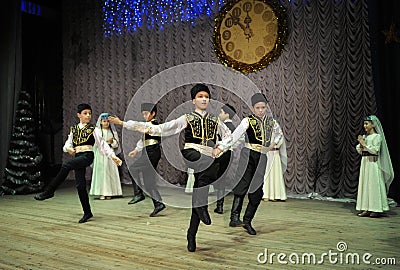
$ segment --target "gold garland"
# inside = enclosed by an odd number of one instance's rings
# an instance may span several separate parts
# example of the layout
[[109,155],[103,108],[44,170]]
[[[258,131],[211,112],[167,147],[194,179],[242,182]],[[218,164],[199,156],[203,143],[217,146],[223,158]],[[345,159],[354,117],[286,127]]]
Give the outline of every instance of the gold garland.
[[230,1],[222,7],[215,20],[213,40],[214,50],[219,61],[224,65],[232,68],[243,73],[255,72],[265,68],[282,54],[284,47],[287,41],[288,31],[287,20],[287,16],[285,8],[279,4],[277,0],[257,0],[269,5],[277,18],[278,23],[277,36],[275,46],[260,60],[256,63],[250,64],[243,63],[234,59],[226,54],[223,49],[221,40],[220,31],[221,24],[223,20],[232,7],[242,0],[233,0],[235,1]]

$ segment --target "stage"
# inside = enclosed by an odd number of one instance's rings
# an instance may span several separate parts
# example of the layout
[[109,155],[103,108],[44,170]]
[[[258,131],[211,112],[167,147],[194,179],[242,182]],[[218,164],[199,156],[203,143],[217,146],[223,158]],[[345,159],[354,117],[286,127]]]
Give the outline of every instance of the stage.
[[[193,254],[186,250],[186,232],[189,223],[190,209],[169,206],[156,217],[148,217],[153,208],[151,199],[147,197],[144,201],[134,205],[127,204],[131,198],[132,190],[130,186],[123,186],[124,197],[110,200],[98,200],[91,197],[91,204],[94,216],[89,222],[82,224],[77,223],[83,214],[72,181],[67,181],[56,193],[55,197],[45,201],[35,201],[32,195],[5,196],[1,198],[0,229],[0,269],[186,269],[398,269],[400,244],[400,207],[392,208],[385,217],[375,219],[356,217],[355,203],[348,203],[314,200],[289,199],[285,202],[262,202],[252,225],[257,231],[257,236],[250,236],[241,228],[228,227],[232,195],[228,195],[225,202],[223,215],[214,214],[215,202],[209,206],[212,223],[209,227],[201,223],[197,237],[197,250]],[[190,194],[176,194],[190,198]],[[168,196],[176,196],[172,193]]]

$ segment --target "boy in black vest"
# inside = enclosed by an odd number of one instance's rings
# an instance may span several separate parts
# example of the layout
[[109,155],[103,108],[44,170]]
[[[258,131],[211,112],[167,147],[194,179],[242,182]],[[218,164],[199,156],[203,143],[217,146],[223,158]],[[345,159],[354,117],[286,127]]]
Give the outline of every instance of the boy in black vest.
[[[134,195],[132,199],[128,204],[135,204],[145,199],[142,188],[136,183],[140,183],[140,173],[142,173],[145,190],[149,193],[153,201],[154,209],[150,216],[150,217],[154,217],[161,211],[167,207],[163,204],[161,196],[156,185],[156,169],[161,156],[161,150],[160,146],[161,138],[158,136],[153,136],[148,134],[144,134],[143,138],[138,142],[136,148],[128,154],[133,158],[140,152],[142,152],[141,156],[137,159],[131,167],[130,173],[132,174],[132,183],[134,191]],[[156,119],[157,109],[156,105],[151,103],[143,103],[141,106],[141,111],[144,118],[148,124],[155,125],[159,125]],[[109,116],[109,121],[115,124],[121,125],[130,130],[129,124],[120,120],[118,117],[113,117]]]
[[90,123],[92,112],[90,105],[86,104],[78,104],[77,116],[80,120],[80,122],[70,128],[70,132],[67,140],[63,148],[63,152],[68,152],[73,158],[63,163],[59,172],[55,178],[50,182],[42,193],[38,194],[34,197],[37,200],[45,200],[53,197],[56,189],[67,177],[71,170],[75,171],[76,186],[81,204],[84,212],[83,216],[79,221],[79,223],[85,223],[93,216],[86,187],[86,178],[85,180],[86,167],[92,164],[94,158],[93,145],[96,143],[100,151],[106,156],[112,159],[119,166],[123,163],[114,153],[109,146],[104,140],[96,126]]
[[[210,98],[210,92],[208,87],[203,84],[197,84],[191,90],[191,94],[192,102],[195,106],[195,110],[176,119],[157,126],[151,126],[144,123],[131,121],[132,128],[143,133],[159,136],[170,136],[184,131],[185,145],[181,152],[188,167],[194,169],[194,174],[195,180],[193,188],[192,201],[192,210],[189,228],[187,232],[188,251],[193,252],[196,250],[196,236],[200,222],[200,220],[207,225],[211,225],[211,219],[208,212],[208,195],[209,185],[217,179],[217,174],[219,167],[216,148],[220,153],[226,149],[231,139],[231,131],[219,120],[217,116],[209,114],[206,110],[209,104]],[[217,134],[220,134],[222,139],[217,143]]]
[[[257,209],[262,199],[263,193],[263,186],[265,169],[267,160],[266,153],[276,146],[283,134],[280,127],[273,118],[266,97],[261,93],[256,93],[251,98],[252,109],[254,114],[248,116],[242,120],[240,124],[235,130],[232,135],[232,143],[236,142],[246,133],[246,141],[245,146],[241,151],[237,173],[241,176],[240,180],[233,190],[234,196],[229,226],[234,227],[243,226],[250,235],[255,235],[256,231],[251,224]],[[247,193],[249,201],[243,219],[243,223],[240,219],[240,214],[242,207],[244,198]],[[274,132],[274,141],[271,141],[271,137]]]
[[[233,152],[231,148],[230,150],[223,153],[219,158],[219,168],[217,176],[218,180],[213,185],[216,190],[217,202],[214,212],[219,214],[223,214],[223,207],[225,194],[226,180],[226,175],[224,175],[230,163]],[[220,109],[219,120],[221,121],[229,128],[232,133],[234,132],[235,128],[233,124],[232,119],[236,113],[236,111],[230,104],[226,104]]]

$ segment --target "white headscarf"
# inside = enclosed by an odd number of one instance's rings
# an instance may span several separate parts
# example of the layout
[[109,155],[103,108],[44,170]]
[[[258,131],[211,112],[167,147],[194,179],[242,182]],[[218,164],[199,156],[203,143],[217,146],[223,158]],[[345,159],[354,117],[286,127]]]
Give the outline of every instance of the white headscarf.
[[392,182],[394,178],[394,172],[390,156],[385,137],[383,129],[381,124],[379,120],[375,115],[370,115],[372,116],[368,116],[363,120],[368,121],[372,121],[375,131],[380,135],[381,139],[381,145],[379,153],[377,162],[378,164],[378,168],[382,171],[387,191],[388,192],[389,191],[389,187]]
[[[112,123],[110,123],[110,129],[112,133],[114,138],[117,142],[118,143],[118,147],[115,149],[113,149],[115,153],[115,155],[118,155],[121,151],[120,143],[117,131],[116,130],[115,125]],[[108,113],[101,113],[96,123],[96,127],[100,129],[101,131],[102,127],[101,124],[101,120],[106,119],[111,115]]]

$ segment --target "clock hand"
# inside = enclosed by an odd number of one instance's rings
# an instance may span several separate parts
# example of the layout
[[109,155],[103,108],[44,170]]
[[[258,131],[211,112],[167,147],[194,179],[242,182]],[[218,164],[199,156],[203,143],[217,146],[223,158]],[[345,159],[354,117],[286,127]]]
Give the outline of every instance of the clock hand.
[[250,24],[252,21],[251,17],[248,15],[248,12],[247,15],[244,20],[244,22],[249,29],[250,25]]
[[247,38],[249,42],[249,39],[253,36],[253,32],[251,28],[250,29],[250,24],[252,21],[251,17],[248,15],[248,11],[247,14],[244,20],[244,22],[246,25],[246,26],[244,30],[244,34],[246,35],[246,40]]
[[249,42],[249,39],[253,36],[253,32],[252,29],[248,28],[247,27],[244,31],[244,33],[246,37],[246,40],[247,38]]
[[234,25],[239,25],[242,30],[243,30],[246,36],[246,33],[245,32],[247,27],[243,25],[240,21],[240,18],[238,17],[236,17],[231,14],[230,15],[231,17]]

